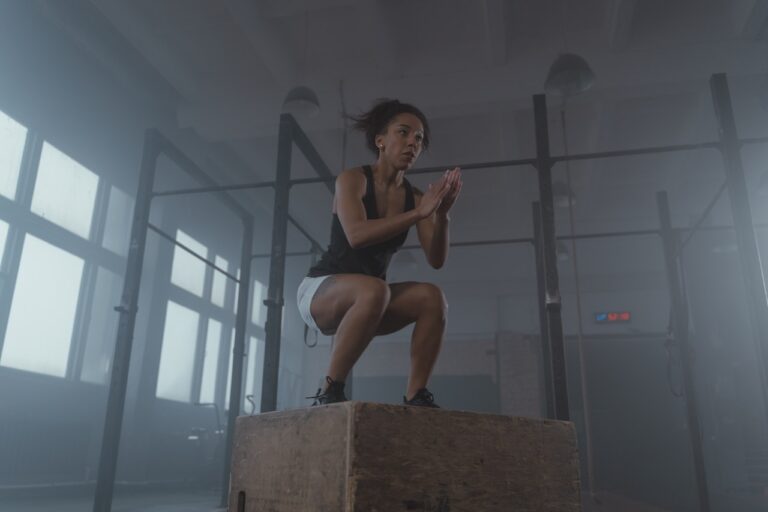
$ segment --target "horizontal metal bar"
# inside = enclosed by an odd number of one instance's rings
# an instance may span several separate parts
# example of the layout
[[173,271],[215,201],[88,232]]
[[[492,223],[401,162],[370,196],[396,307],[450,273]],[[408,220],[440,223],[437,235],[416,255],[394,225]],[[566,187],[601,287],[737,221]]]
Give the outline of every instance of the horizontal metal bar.
[[190,254],[194,257],[205,263],[207,265],[220,272],[234,281],[240,284],[240,279],[221,268],[197,253],[190,248],[178,241],[173,237],[156,226],[150,223],[147,223],[148,228]]
[[768,141],[768,137],[756,137],[754,138],[744,138],[740,139],[740,143],[743,144],[752,144],[767,143]]
[[242,184],[214,186],[182,189],[157,192],[153,192],[153,197],[175,196],[182,195],[227,191],[252,189],[273,187],[275,182],[271,181],[269,182],[262,182]]
[[[451,165],[452,166],[440,166],[416,169],[407,171],[407,176],[422,174],[445,172],[448,168],[459,167],[463,170],[470,170],[494,168],[529,165],[535,164],[536,160],[535,158],[524,159],[499,161],[475,163]],[[291,185],[299,185],[321,183],[335,180],[335,177],[331,178],[307,178],[291,180]]]
[[[702,149],[719,149],[719,142],[707,142],[702,143],[660,146],[622,150],[566,155],[550,157],[553,163],[569,161],[610,158],[626,156],[683,151],[688,151]],[[496,161],[455,165],[464,170],[483,169],[530,165],[534,167],[537,161],[536,158]],[[452,166],[438,166],[407,171],[408,176],[413,175],[443,172]],[[319,183],[331,181],[335,178],[309,178],[292,180],[291,185],[297,185]],[[744,139],[744,142],[765,142],[767,139]]]
[[551,161],[556,162],[598,159],[618,157],[671,152],[698,150],[699,149],[719,149],[719,142],[708,142],[704,143],[675,145],[651,147],[622,150],[599,152],[557,156],[551,157]]
[[[661,231],[654,229],[621,232],[613,232],[584,234],[572,236],[568,235],[555,237],[558,240],[569,240],[609,238],[627,236],[639,236],[658,235]],[[490,245],[499,245],[523,243],[533,243],[533,238],[526,238],[521,238],[459,242],[454,242],[449,245],[452,247],[464,247]],[[733,226],[703,226],[698,230],[724,230],[733,229]],[[308,256],[314,253],[311,251],[295,251],[286,253],[286,256]],[[421,249],[421,245],[412,245],[404,246],[399,250],[410,250]],[[270,257],[270,253],[260,253],[252,255],[253,259]],[[768,224],[755,224],[755,228],[764,229],[768,229]],[[693,231],[693,228],[672,228],[678,231],[684,232],[689,231]]]

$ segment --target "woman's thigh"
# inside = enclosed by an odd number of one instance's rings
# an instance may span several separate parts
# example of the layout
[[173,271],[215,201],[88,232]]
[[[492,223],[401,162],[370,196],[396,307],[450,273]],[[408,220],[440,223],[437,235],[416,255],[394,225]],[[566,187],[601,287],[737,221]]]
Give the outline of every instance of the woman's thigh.
[[334,332],[347,312],[356,301],[363,300],[368,302],[373,307],[380,303],[382,308],[386,306],[390,296],[390,292],[386,282],[381,279],[360,274],[335,274],[324,280],[315,293],[310,304],[310,311],[318,327],[324,332]]
[[446,307],[445,298],[440,288],[433,284],[422,282],[403,282],[390,284],[391,295],[388,306],[380,323],[377,335],[383,335],[395,332],[414,322],[423,314],[428,311],[438,314],[444,314]]

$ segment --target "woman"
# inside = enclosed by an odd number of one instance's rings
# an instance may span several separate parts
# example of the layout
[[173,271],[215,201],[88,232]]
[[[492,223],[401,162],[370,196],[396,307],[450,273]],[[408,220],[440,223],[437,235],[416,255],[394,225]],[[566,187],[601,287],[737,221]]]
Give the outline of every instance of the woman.
[[410,227],[416,225],[419,241],[432,268],[441,268],[447,258],[449,213],[459,194],[462,184],[459,167],[447,171],[423,193],[414,187],[403,177],[430,143],[428,123],[423,113],[414,106],[394,100],[381,100],[369,111],[354,119],[355,127],[365,132],[367,145],[377,156],[375,164],[345,170],[336,179],[330,244],[320,261],[312,267],[298,289],[298,305],[303,319],[310,327],[328,335],[336,335],[324,389],[318,390],[315,404],[327,404],[345,401],[344,384],[347,375],[374,336],[393,333],[414,322],[411,346],[411,369],[404,404],[438,408],[426,386],[439,352],[444,332],[446,304],[441,290],[433,284],[416,282],[386,283],[386,272],[391,256],[403,245]]

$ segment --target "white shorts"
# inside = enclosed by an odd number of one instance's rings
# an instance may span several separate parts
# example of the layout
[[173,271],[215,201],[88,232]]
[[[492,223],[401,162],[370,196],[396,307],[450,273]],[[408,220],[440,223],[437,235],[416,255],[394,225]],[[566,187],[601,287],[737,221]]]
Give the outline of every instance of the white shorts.
[[297,293],[297,305],[301,316],[305,323],[312,329],[321,332],[310,312],[310,308],[311,302],[318,288],[330,275],[315,277],[305,277],[299,285]]

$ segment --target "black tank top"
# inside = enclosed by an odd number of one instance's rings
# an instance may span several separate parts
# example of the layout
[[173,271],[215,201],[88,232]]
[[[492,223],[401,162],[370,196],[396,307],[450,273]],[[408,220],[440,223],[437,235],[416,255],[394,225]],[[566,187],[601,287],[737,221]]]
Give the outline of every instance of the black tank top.
[[[328,248],[317,263],[309,269],[308,277],[315,277],[343,273],[357,273],[385,279],[388,266],[392,256],[404,243],[408,234],[407,230],[386,241],[373,245],[355,249],[350,246],[337,214],[333,214],[330,242]],[[375,219],[379,217],[377,208],[372,170],[367,164],[363,168],[367,183],[363,202],[368,219]],[[405,212],[414,209],[415,205],[414,195],[412,187],[408,180],[404,179],[403,183],[405,187]]]

